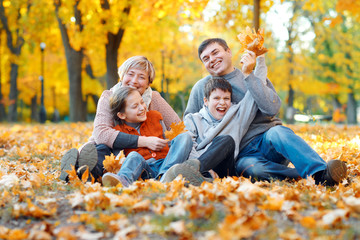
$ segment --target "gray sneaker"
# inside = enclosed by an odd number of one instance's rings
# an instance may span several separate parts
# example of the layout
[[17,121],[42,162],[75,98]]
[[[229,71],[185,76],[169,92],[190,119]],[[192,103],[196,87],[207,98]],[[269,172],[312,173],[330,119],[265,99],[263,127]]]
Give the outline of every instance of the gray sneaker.
[[118,185],[120,183],[121,183],[123,187],[127,187],[131,185],[130,184],[123,176],[120,176],[116,174],[108,172],[109,173],[104,174],[102,178],[102,182],[103,186],[110,187],[112,187]]
[[96,148],[94,143],[93,142],[89,142],[85,144],[79,149],[79,155],[78,162],[79,168],[85,165],[87,165],[89,169],[89,172],[93,170],[96,165],[98,160],[98,156]]
[[65,153],[61,160],[61,173],[59,178],[64,181],[68,181],[68,176],[69,174],[65,171],[69,171],[72,169],[71,166],[77,167],[77,165],[79,154],[78,150],[76,148],[72,148]]
[[200,186],[202,182],[206,181],[208,182],[212,182],[212,179],[206,178],[199,172],[199,168],[200,164],[199,160],[195,159],[190,160],[183,162],[185,163],[180,164],[176,164],[169,168],[167,172],[163,175],[160,181],[160,182],[165,183],[173,181],[177,176],[181,174],[182,176],[188,183],[185,184],[186,186],[190,184],[196,186]]

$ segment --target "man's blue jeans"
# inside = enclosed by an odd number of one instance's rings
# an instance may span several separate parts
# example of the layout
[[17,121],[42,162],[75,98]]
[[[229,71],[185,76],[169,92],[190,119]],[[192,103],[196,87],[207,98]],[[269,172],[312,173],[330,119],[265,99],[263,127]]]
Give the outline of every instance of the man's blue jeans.
[[[238,176],[251,177],[260,180],[269,180],[276,179],[283,180],[287,178],[294,179],[303,178],[314,175],[315,173],[326,169],[326,163],[303,139],[298,136],[289,128],[280,125],[271,128],[267,131],[253,139],[239,154],[235,165]],[[290,161],[295,167],[295,169],[288,167]]]
[[181,163],[188,159],[190,153],[192,148],[193,143],[190,135],[186,133],[182,133],[172,140],[169,151],[166,158],[157,160],[153,158],[146,160],[139,153],[134,151],[129,154],[123,164],[120,170],[117,174],[123,176],[127,179],[129,183],[136,181],[140,176],[144,179],[153,178],[157,179],[165,173],[169,168],[175,164]]

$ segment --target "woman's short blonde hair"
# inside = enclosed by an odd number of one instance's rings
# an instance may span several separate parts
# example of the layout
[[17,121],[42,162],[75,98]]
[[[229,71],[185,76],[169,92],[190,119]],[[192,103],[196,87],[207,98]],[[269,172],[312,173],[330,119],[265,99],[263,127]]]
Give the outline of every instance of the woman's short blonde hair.
[[129,58],[119,67],[118,72],[120,81],[122,81],[125,75],[129,70],[133,68],[137,69],[144,70],[148,73],[149,77],[149,83],[150,85],[153,81],[155,77],[155,70],[152,63],[145,57],[143,56],[134,56]]

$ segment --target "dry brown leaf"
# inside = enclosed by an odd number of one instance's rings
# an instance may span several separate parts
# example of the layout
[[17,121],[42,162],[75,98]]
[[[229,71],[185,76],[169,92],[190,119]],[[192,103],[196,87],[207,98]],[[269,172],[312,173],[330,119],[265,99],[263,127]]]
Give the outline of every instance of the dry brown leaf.
[[242,32],[240,32],[237,36],[241,44],[241,52],[248,50],[252,51],[257,55],[255,56],[259,56],[269,51],[263,46],[264,40],[264,29],[259,29],[257,33],[256,33],[255,29],[251,30],[250,27],[246,27],[246,29]]
[[185,126],[183,121],[182,121],[178,123],[172,123],[170,126],[170,131],[165,131],[165,135],[166,139],[172,140],[177,136],[182,133],[186,132]]

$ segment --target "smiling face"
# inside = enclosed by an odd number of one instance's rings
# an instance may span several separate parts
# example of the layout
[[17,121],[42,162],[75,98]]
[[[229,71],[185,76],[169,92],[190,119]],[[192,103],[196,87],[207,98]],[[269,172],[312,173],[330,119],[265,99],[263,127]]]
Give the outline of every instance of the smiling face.
[[204,99],[204,103],[208,108],[211,114],[215,119],[220,120],[222,119],[228,110],[231,106],[231,93],[228,91],[224,91],[218,88],[211,92],[209,99],[205,98]]
[[123,112],[118,112],[117,115],[119,118],[127,122],[132,123],[139,123],[143,122],[147,119],[146,112],[146,105],[143,100],[143,99],[138,91],[133,91],[127,96],[126,101],[125,108]]
[[219,44],[215,42],[206,47],[202,53],[201,52],[200,58],[208,72],[213,76],[222,76],[227,74],[233,71],[234,69],[231,59],[232,56],[230,48],[226,50]]
[[130,68],[125,74],[122,81],[123,85],[123,86],[127,86],[138,90],[141,95],[142,95],[149,86],[149,75],[147,71],[135,68]]

